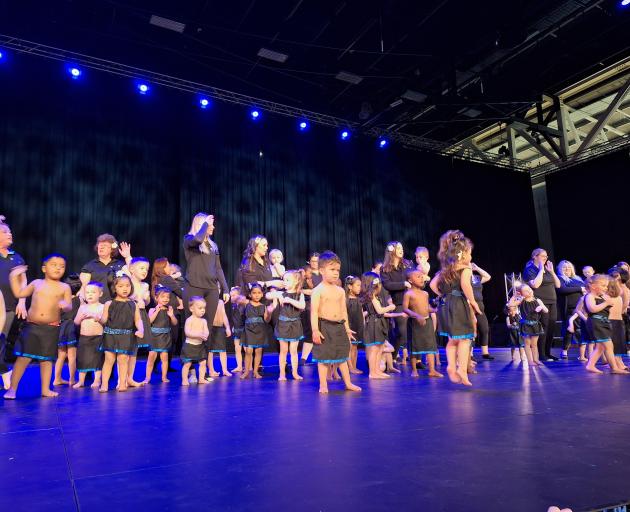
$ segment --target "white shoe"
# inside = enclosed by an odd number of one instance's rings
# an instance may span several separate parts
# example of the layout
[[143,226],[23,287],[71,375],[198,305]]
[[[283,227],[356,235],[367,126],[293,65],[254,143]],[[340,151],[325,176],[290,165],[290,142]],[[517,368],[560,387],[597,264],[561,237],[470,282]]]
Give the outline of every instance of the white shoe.
[[215,379],[212,377],[207,377],[205,378],[206,382],[213,382]]
[[189,377],[189,383],[193,384],[197,384],[198,382],[197,376],[195,375],[193,375]]

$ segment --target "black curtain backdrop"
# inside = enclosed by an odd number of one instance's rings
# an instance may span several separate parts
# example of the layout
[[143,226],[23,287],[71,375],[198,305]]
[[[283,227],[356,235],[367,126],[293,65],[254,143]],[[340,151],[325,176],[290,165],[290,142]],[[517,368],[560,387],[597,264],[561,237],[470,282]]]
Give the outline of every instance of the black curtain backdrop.
[[374,260],[382,259],[387,241],[401,240],[410,259],[417,244],[430,248],[432,268],[438,270],[436,253],[440,234],[446,229],[461,228],[475,243],[474,260],[495,277],[486,287],[486,301],[491,319],[504,305],[503,272],[519,271],[537,241],[529,178],[521,174],[394,147],[379,151],[374,140],[356,137],[347,143],[339,140],[336,130],[314,126],[305,134],[297,131],[297,120],[264,114],[258,122],[249,120],[248,109],[215,103],[206,111],[199,109],[195,96],[155,87],[144,97],[137,94],[132,81],[87,70],[81,80],[73,81],[65,74],[63,64],[13,54],[0,68],[0,169],[2,188],[1,214],[5,214],[14,234],[14,248],[30,262],[29,278],[38,277],[41,257],[54,250],[66,254],[71,272],[93,257],[94,238],[105,231],[131,243],[133,254],[154,258],[162,256],[183,264],[181,242],[196,211],[214,213],[217,227],[215,234],[228,280],[231,284],[249,236],[260,233],[285,254],[287,269],[305,264],[309,251],[331,249],[341,255],[343,275],[369,270]]
[[555,255],[558,260],[567,259],[574,263],[579,274],[583,265],[592,265],[597,272],[606,272],[613,265],[622,260],[626,261],[630,260],[630,245],[628,241],[628,215],[627,185],[630,174],[630,157],[627,150],[623,150],[548,176],[547,187],[550,216]]

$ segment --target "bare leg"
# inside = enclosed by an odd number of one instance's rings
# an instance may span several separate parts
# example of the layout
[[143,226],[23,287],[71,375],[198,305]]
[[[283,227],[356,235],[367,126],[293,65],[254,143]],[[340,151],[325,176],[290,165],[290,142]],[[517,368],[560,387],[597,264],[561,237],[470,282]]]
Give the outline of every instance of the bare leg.
[[450,380],[454,383],[461,383],[462,380],[459,375],[457,371],[457,359],[458,345],[456,341],[449,338],[446,348],[447,364],[447,373]]
[[223,376],[228,376],[228,377],[232,375],[229,371],[227,367],[227,352],[220,352],[219,355],[221,365],[221,369]]
[[245,379],[249,376],[250,370],[252,363],[252,359],[253,349],[249,347],[245,348],[244,370],[242,374],[241,375],[241,379]]
[[12,370],[11,379],[11,384],[9,389],[4,395],[4,399],[15,399],[18,386],[20,381],[24,374],[26,369],[31,361],[31,358],[27,358],[22,356],[18,356]]
[[72,386],[75,390],[79,388],[84,387],[85,383],[86,375],[87,372],[79,372],[78,376],[78,380],[77,383]]
[[261,348],[257,348],[255,349],[254,358],[254,377],[257,379],[263,378],[262,377],[259,372],[260,365],[262,360],[263,353],[263,349]]
[[580,344],[579,349],[579,355],[578,360],[583,362],[589,360],[585,357],[586,351],[586,344]]
[[[136,387],[141,385],[129,377],[130,371],[130,360],[132,356],[125,354],[118,354],[117,357],[118,369],[121,376],[118,389],[119,393],[127,390],[129,385]],[[135,362],[136,357],[133,357]],[[134,384],[130,383],[133,382]]]
[[[127,381],[124,387],[128,386],[135,387],[140,387],[143,383],[135,381],[133,377],[135,371],[137,356],[126,355],[127,363],[127,372],[121,375],[127,375]],[[120,368],[120,362],[119,364],[119,370]]]
[[346,388],[346,390],[353,391],[361,391],[361,388],[358,386],[353,384],[351,381],[349,369],[347,362],[343,362],[339,364],[339,370]]
[[167,375],[168,373],[168,352],[161,352],[160,354],[161,370],[162,378],[162,382],[166,383],[170,382]]
[[458,365],[457,372],[461,379],[463,385],[472,386],[472,384],[468,378],[468,363],[470,356],[470,347],[471,343],[470,340],[459,340],[457,348],[457,353]]
[[378,378],[382,378],[379,376],[380,372],[378,368],[378,351],[376,345],[370,345],[366,347],[366,354],[368,362],[369,378],[373,379]]
[[280,348],[279,353],[279,376],[278,381],[286,381],[286,364],[288,349],[288,342],[284,341],[279,341]]
[[104,362],[102,370],[102,376],[101,385],[99,389],[100,392],[108,392],[109,381],[113,368],[113,366],[116,361],[116,357],[115,353],[106,351],[105,356]]
[[442,374],[436,370],[435,363],[435,354],[427,354],[427,361],[429,369],[428,377],[442,378],[444,374]]
[[402,360],[401,364],[405,365],[407,364],[408,356],[408,350],[407,348],[403,348],[402,353]]
[[76,381],[77,363],[77,348],[74,346],[69,346],[68,349],[68,357],[69,379],[69,384],[73,386]]
[[525,345],[525,350],[527,357],[527,359],[528,363],[533,365],[534,363],[533,353],[532,348],[532,338],[528,337],[524,337]]
[[303,380],[303,377],[299,374],[298,369],[298,343],[294,342],[289,345],[290,357],[291,360],[292,374],[294,380]]
[[596,343],[596,345],[590,356],[585,368],[588,371],[598,374],[602,374],[603,372],[595,367],[603,352],[603,348],[601,343]]
[[411,370],[412,368],[411,375],[413,377],[419,377],[419,374],[417,368],[417,362],[418,360],[416,355],[412,354],[410,359],[411,363]]
[[313,347],[313,343],[303,343],[301,358],[305,363],[311,353]]
[[234,340],[235,352],[235,357],[237,366],[231,371],[236,372],[241,372],[243,368],[243,361],[242,350],[240,342],[240,340],[235,338]]
[[70,383],[62,378],[62,370],[68,353],[67,350],[67,346],[59,346],[58,349],[57,359],[55,363],[55,376],[54,380],[53,385],[65,385]]
[[327,377],[328,375],[328,366],[322,362],[317,364],[318,369],[319,383],[320,383],[319,390],[320,393],[328,393]]
[[40,365],[41,389],[41,397],[57,397],[58,393],[51,390],[50,388],[51,376],[52,378],[53,365],[51,361],[40,361],[39,367]]
[[534,363],[537,366],[542,366],[542,363],[540,361],[540,356],[538,346],[538,336],[535,336],[531,337],[531,343],[532,355]]
[[617,359],[614,354],[614,347],[612,341],[608,341],[603,343],[604,346],[603,349],[610,366],[611,373],[616,374],[627,374],[623,369],[623,364],[619,364]]
[[189,376],[191,364],[191,362],[186,362],[182,367],[181,373],[182,372],[181,378],[182,376],[182,386],[188,386],[190,385],[189,380]]
[[388,372],[398,373],[402,373],[398,369],[394,367],[393,357],[393,353],[385,353],[386,368]]
[[207,368],[209,376],[215,378],[215,377],[219,377],[219,373],[214,370],[214,366],[213,362],[214,358],[214,353],[209,351],[207,361]]
[[[204,360],[199,362],[199,370],[198,384],[202,384],[204,385],[208,383],[209,382],[206,378],[207,367],[206,366],[206,361]],[[210,380],[212,380],[212,377],[209,377]]]
[[150,351],[147,358],[145,378],[143,382],[145,384],[150,383],[151,377],[153,371],[157,356],[157,352]]

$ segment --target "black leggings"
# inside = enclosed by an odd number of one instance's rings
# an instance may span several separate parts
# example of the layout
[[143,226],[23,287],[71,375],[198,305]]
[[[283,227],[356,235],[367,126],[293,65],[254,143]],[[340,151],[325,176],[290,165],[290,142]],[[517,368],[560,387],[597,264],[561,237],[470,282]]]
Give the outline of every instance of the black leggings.
[[478,346],[488,346],[489,342],[489,325],[487,317],[483,311],[481,315],[476,314],[477,328],[477,338],[476,338]]
[[[398,356],[398,353],[401,346],[407,347],[408,343],[408,317],[398,316],[400,317],[394,317],[394,326],[392,338],[392,344],[394,348],[394,358]],[[403,311],[402,305],[397,305],[395,311],[397,314]]]
[[549,311],[548,313],[542,313],[540,319],[544,332],[544,333],[539,336],[538,343],[539,357],[549,358],[551,355],[551,349],[553,345],[553,341],[557,317],[557,309],[556,302],[552,304],[545,304]]
[[561,316],[562,327],[561,328],[561,335],[563,339],[563,348],[566,352],[570,348],[572,339],[575,338],[579,340],[579,323],[577,318],[574,322],[574,333],[568,332],[568,319],[572,316],[574,312],[574,308],[570,308],[572,309],[567,310],[565,314]]

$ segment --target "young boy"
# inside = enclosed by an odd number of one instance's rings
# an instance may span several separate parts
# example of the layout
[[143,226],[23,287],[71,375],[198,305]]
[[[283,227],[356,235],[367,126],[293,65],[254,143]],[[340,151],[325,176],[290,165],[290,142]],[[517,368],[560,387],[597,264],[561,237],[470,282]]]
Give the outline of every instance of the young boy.
[[206,354],[204,343],[208,338],[210,334],[207,322],[204,317],[206,308],[206,302],[201,296],[194,296],[189,298],[189,308],[192,315],[186,320],[184,329],[185,339],[180,356],[180,361],[182,364],[182,386],[188,386],[190,382],[189,377],[191,367],[193,363],[198,363],[199,371],[198,384],[206,384],[214,379],[210,377],[206,378]]
[[419,377],[416,364],[422,354],[426,354],[429,371],[428,376],[440,378],[444,376],[435,370],[435,358],[438,351],[432,314],[429,304],[429,297],[427,292],[423,290],[426,282],[426,274],[417,269],[409,269],[406,273],[407,279],[412,287],[406,291],[403,300],[403,311],[410,317],[412,331],[411,356],[412,377]]
[[351,383],[348,362],[350,347],[353,333],[349,327],[344,289],[336,284],[339,279],[341,264],[339,257],[331,251],[326,251],[319,255],[319,271],[323,281],[315,287],[311,296],[311,323],[313,342],[313,361],[318,363],[318,371],[320,386],[319,393],[328,393],[327,377],[330,365],[339,364],[339,368],[342,378],[347,390],[360,391],[360,387]]
[[16,298],[24,298],[32,296],[31,305],[27,313],[28,321],[21,333],[14,350],[17,359],[13,369],[10,388],[4,395],[4,399],[15,399],[18,385],[28,365],[32,359],[38,359],[40,363],[41,393],[43,397],[55,397],[59,394],[50,389],[50,383],[52,372],[52,362],[57,358],[57,345],[59,337],[59,331],[61,311],[69,312],[72,307],[70,286],[60,281],[65,272],[66,262],[65,257],[59,254],[51,254],[42,261],[42,270],[45,279],[36,279],[26,286],[22,285],[21,277],[27,270],[27,265],[20,265],[14,268],[9,275],[12,292]]

